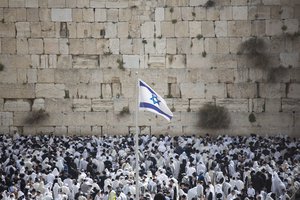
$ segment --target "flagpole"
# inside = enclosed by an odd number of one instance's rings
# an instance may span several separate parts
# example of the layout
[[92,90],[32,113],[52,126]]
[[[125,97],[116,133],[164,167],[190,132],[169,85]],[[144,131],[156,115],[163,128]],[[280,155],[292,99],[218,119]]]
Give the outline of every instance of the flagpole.
[[138,72],[136,72],[136,103],[135,120],[135,127],[136,131],[135,138],[135,152],[136,164],[135,173],[136,191],[136,200],[139,200],[140,193],[139,188],[139,164],[138,145],[138,138],[139,134],[138,121],[139,99],[139,85]]

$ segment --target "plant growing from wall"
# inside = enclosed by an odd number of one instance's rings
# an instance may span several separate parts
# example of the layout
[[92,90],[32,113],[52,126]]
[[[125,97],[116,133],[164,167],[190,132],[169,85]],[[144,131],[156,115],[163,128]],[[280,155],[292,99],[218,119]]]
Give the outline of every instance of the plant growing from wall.
[[4,70],[4,66],[1,62],[0,64],[0,71],[3,71]]
[[27,114],[29,115],[25,118],[25,124],[30,124],[30,125],[42,123],[40,122],[44,121],[49,118],[49,115],[45,110],[41,109],[39,110],[32,111],[31,113]]
[[208,0],[204,5],[204,7],[209,8],[215,6],[215,2],[211,0]]
[[230,116],[228,110],[224,107],[216,105],[209,104],[205,104],[200,110],[199,114],[200,118],[199,122],[199,126],[203,128],[212,129],[225,129],[229,127],[231,121]]
[[121,116],[122,116],[130,114],[130,111],[128,106],[124,106],[126,107],[123,107],[119,114]]
[[238,53],[236,54],[241,55],[246,55],[246,58],[249,60],[253,67],[264,69],[268,67],[269,59],[268,55],[266,53],[266,45],[263,39],[255,37],[254,37],[242,42],[239,46]]
[[256,122],[256,115],[255,117],[254,113],[251,113],[248,118],[250,123],[252,123]]
[[118,67],[120,69],[124,71],[125,70],[124,65],[124,63],[122,59],[117,59]]

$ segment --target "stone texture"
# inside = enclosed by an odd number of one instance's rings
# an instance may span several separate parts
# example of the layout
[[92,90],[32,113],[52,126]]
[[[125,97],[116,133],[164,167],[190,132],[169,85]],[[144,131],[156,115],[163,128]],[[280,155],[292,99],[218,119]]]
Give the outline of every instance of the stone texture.
[[7,100],[6,102],[5,100],[4,107],[4,111],[9,111],[24,112],[29,111],[31,110],[31,106],[30,101],[26,100]]
[[65,95],[65,85],[61,84],[50,84],[44,83],[46,84],[36,84],[36,97],[53,98],[63,98]]
[[67,22],[72,21],[72,10],[70,9],[64,8],[66,9],[51,9],[51,17],[52,21]]
[[0,98],[35,98],[35,88],[34,84],[0,84]]

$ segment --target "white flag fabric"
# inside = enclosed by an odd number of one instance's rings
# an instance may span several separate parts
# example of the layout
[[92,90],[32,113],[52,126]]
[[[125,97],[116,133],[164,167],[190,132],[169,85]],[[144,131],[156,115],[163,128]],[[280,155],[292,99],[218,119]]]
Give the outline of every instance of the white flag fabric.
[[154,113],[160,115],[169,121],[170,121],[173,116],[173,114],[168,107],[165,100],[159,95],[148,85],[143,81],[139,79],[139,110],[146,110]]

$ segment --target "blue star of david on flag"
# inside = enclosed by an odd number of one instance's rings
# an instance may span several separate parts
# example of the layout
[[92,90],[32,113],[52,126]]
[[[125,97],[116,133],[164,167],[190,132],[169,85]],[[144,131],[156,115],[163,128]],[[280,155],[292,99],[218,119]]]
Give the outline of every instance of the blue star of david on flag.
[[146,110],[154,113],[159,115],[163,117],[169,121],[172,119],[173,115],[173,114],[168,107],[165,100],[159,95],[148,85],[143,81],[141,80],[139,80],[139,110]]

